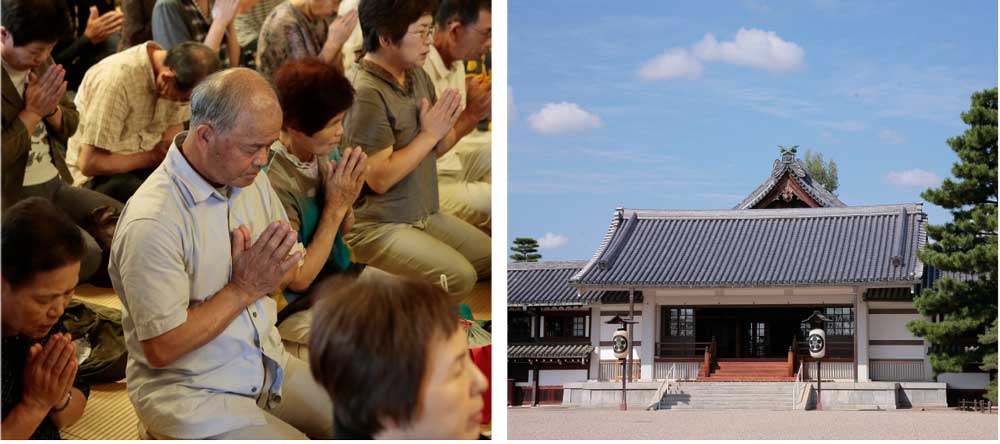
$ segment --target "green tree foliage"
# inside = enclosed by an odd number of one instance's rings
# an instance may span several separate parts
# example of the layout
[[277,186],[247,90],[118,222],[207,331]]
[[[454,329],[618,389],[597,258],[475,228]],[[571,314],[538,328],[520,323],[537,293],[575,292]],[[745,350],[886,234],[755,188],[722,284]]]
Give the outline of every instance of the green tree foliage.
[[515,252],[515,254],[510,255],[510,258],[516,262],[537,262],[541,257],[541,255],[537,253],[539,247],[537,241],[532,238],[525,238],[515,238],[511,250]]
[[839,186],[839,182],[836,163],[831,159],[825,165],[822,153],[814,153],[807,149],[804,158],[804,163],[809,174],[813,179],[824,187],[828,191],[836,196],[836,191]]
[[[959,159],[950,170],[955,179],[945,179],[939,188],[926,190],[921,196],[926,200],[951,211],[954,220],[943,225],[928,225],[928,235],[935,240],[917,253],[923,262],[944,271],[975,274],[974,280],[960,280],[947,276],[937,281],[933,288],[925,288],[913,301],[920,313],[937,321],[917,320],[907,323],[910,331],[936,345],[930,357],[935,373],[958,372],[971,365],[995,372],[997,365],[997,127],[997,88],[974,93],[970,110],[962,114],[962,120],[971,127],[960,136],[946,140]],[[996,403],[997,380],[994,373],[988,391]]]

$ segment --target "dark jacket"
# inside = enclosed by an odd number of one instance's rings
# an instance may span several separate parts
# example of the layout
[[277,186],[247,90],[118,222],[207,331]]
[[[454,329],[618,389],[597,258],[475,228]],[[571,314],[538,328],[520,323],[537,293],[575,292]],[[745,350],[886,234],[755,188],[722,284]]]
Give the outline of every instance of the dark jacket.
[[[2,73],[2,206],[3,210],[16,203],[16,199],[20,196],[31,145],[31,129],[26,128],[17,115],[26,107],[23,99],[18,93],[5,68]],[[57,132],[52,126],[45,122],[52,161],[64,181],[72,184],[72,177],[65,162],[65,154],[68,138],[75,133],[79,123],[79,114],[69,97],[64,94],[59,105],[62,109],[62,129]],[[52,63],[51,58],[33,71],[40,78]]]

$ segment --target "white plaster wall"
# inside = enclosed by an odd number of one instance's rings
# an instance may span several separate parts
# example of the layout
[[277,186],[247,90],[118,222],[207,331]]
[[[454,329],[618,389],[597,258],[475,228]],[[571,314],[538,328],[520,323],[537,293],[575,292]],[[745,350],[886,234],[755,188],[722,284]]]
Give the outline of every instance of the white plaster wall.
[[[611,346],[601,346],[600,349],[600,360],[616,360],[613,350]],[[642,346],[632,347],[632,355],[634,360],[639,360],[641,359],[640,355]]]
[[920,340],[921,338],[914,336],[905,326],[910,320],[921,319],[921,315],[917,313],[911,314],[869,314],[869,340]]
[[984,389],[989,380],[989,375],[986,373],[943,373],[938,375],[937,382],[944,382],[948,384],[948,388],[961,389]]
[[[611,315],[604,315],[600,317],[600,334],[598,340],[602,342],[607,341],[611,341],[614,333],[620,326],[620,324],[612,325],[606,324],[615,316]],[[639,315],[635,317],[636,324],[632,324],[630,328],[633,334],[633,341],[638,340],[639,341],[643,315]],[[607,311],[610,309],[604,308],[602,310]]]
[[907,345],[903,346],[893,345],[871,345],[869,348],[869,358],[872,359],[925,359],[924,345]]
[[570,370],[539,370],[539,384],[543,386],[563,385],[564,383],[575,382],[585,382],[587,379],[587,370],[583,369],[574,369]]

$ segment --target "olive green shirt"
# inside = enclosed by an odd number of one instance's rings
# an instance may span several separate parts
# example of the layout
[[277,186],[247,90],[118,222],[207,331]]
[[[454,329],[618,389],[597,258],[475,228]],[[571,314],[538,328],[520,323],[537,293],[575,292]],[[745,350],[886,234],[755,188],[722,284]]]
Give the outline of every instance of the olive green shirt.
[[[399,85],[391,74],[377,65],[366,60],[362,60],[352,80],[356,93],[354,105],[347,112],[344,123],[345,131],[341,145],[347,147],[360,146],[369,156],[391,146],[395,150],[405,149],[421,131],[419,117],[422,100],[426,97],[431,105],[437,100],[432,80],[422,68],[411,69],[405,72],[406,87]],[[435,153],[431,151],[416,168],[383,194],[376,194],[366,184],[355,206],[355,217],[360,222],[413,223],[438,211],[438,188]]]

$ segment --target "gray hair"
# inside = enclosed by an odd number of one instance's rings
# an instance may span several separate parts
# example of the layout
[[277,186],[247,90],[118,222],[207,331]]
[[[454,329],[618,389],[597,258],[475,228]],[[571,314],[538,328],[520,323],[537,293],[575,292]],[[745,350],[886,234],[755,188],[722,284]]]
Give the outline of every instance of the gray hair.
[[[233,68],[214,73],[206,78],[195,87],[191,97],[191,114],[190,125],[192,129],[203,123],[209,123],[219,132],[223,133],[227,132],[234,127],[240,112],[244,110],[258,109],[264,104],[277,103],[277,99],[272,86],[256,71],[246,68]],[[263,83],[271,93],[272,98],[268,99],[261,96],[250,84],[255,81]]]
[[168,51],[163,63],[175,73],[175,84],[180,91],[186,92],[190,91],[204,78],[219,70],[221,65],[218,54],[206,45],[196,42],[191,41],[178,44]]

